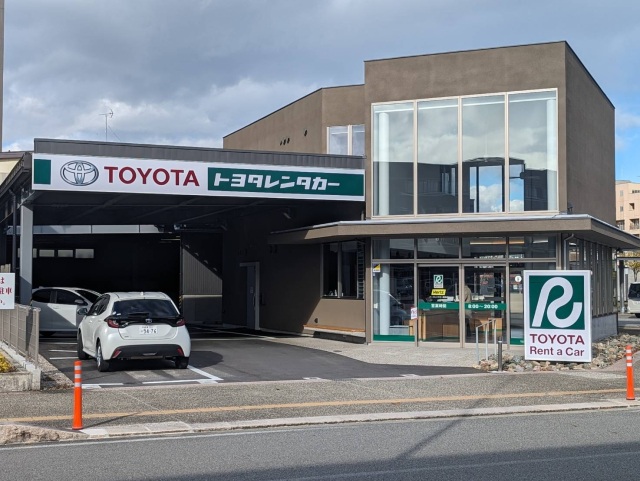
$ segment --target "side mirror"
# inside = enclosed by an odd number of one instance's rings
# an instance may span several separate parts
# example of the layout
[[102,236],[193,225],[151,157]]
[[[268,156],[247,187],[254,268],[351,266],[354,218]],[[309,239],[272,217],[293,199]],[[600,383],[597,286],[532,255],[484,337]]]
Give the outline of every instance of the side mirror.
[[87,315],[88,311],[89,310],[85,307],[81,307],[77,309],[77,314],[82,315]]

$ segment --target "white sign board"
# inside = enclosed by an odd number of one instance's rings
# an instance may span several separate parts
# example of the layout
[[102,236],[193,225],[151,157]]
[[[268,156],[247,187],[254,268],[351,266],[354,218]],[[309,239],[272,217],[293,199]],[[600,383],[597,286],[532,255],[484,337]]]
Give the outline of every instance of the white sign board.
[[569,362],[592,362],[591,339],[590,271],[567,271],[524,271],[524,309],[525,359],[530,360],[564,361]]
[[0,273],[0,309],[14,309],[15,305],[15,273]]

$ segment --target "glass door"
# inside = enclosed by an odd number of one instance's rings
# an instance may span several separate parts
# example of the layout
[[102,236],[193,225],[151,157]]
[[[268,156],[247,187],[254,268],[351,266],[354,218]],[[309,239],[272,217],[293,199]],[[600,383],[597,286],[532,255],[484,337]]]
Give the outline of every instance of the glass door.
[[476,342],[476,330],[478,334],[478,340],[483,342],[487,338],[493,343],[495,331],[495,339],[500,339],[506,331],[505,274],[505,266],[464,266],[464,311],[466,338],[466,342]]
[[459,268],[455,266],[418,266],[419,301],[418,305],[419,315],[419,324],[418,331],[420,340],[435,342],[460,342],[460,303]]

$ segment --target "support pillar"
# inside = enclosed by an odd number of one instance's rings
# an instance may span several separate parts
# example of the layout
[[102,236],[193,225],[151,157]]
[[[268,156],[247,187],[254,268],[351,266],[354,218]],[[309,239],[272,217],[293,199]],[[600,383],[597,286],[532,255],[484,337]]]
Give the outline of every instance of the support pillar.
[[28,305],[31,299],[32,289],[33,245],[33,211],[30,205],[21,204],[20,209],[20,232],[19,245],[20,249],[19,268],[19,304]]

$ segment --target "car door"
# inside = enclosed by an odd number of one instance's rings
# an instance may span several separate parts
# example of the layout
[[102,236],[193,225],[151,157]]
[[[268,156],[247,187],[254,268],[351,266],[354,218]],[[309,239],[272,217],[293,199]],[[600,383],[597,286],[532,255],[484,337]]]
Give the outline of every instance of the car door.
[[51,319],[52,317],[52,310],[50,306],[52,290],[50,289],[39,289],[32,293],[32,299],[30,304],[32,307],[40,309],[39,320],[40,331],[49,332],[54,331]]
[[103,295],[97,299],[88,312],[81,321],[81,332],[84,349],[92,353],[95,353],[95,340],[97,336],[96,331],[101,326],[102,322],[101,314],[104,313],[109,302],[109,295]]
[[77,294],[70,290],[64,289],[53,289],[52,294],[52,301],[50,305],[52,312],[52,322],[56,328],[56,330],[65,331],[75,330],[80,319],[77,313],[78,308],[88,306],[87,301]]

